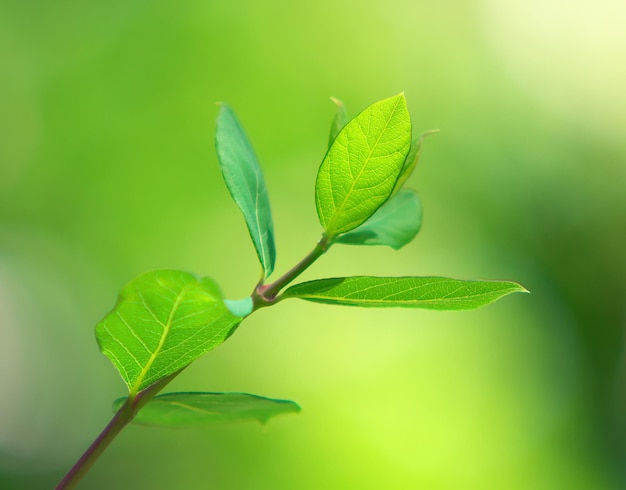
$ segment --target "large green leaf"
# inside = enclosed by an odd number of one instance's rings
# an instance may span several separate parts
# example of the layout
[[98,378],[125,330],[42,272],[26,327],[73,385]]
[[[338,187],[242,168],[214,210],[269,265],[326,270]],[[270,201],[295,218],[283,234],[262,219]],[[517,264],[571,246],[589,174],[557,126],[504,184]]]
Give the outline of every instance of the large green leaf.
[[242,319],[232,314],[224,304],[220,291],[214,282],[207,278],[198,279],[189,273],[176,270],[158,270],[143,274],[132,281],[122,289],[117,303],[113,309],[96,327],[96,337],[101,350],[113,363],[128,386],[131,396],[159,380],[183,368],[208,351],[226,340]]
[[[266,398],[260,396],[242,393],[205,393],[194,392],[190,393],[170,393],[158,395],[139,411],[133,421],[140,424],[158,426],[181,427],[189,427],[206,425],[225,422],[236,422],[254,420],[264,423],[274,416],[290,413],[296,413],[300,411],[300,407],[292,401]],[[126,400],[126,396],[114,401],[114,409],[118,410]]]
[[379,277],[358,276],[354,277],[324,279],[297,284],[286,290],[283,296],[323,303],[353,306],[374,307],[398,307],[421,308],[437,310],[466,310],[483,306],[511,293],[518,292],[527,292],[522,286],[513,282],[481,281],[469,281],[438,277]]
[[404,95],[400,94],[373,104],[348,123],[339,133],[327,153],[319,169],[316,184],[316,205],[319,218],[327,236],[331,238],[339,234],[352,230],[368,219],[388,198],[392,192],[403,165],[411,144],[411,123]]
[[348,122],[348,116],[343,102],[335,98],[331,97],[331,100],[337,105],[337,110],[335,116],[331,125],[331,130],[330,130],[328,147],[330,148],[336,137],[341,130]]
[[386,202],[365,222],[355,229],[339,236],[335,239],[335,243],[340,243],[354,245],[386,245],[398,250],[415,238],[421,227],[422,219],[422,209],[420,201],[416,193],[411,190],[401,190]]
[[223,103],[217,120],[215,142],[218,158],[225,182],[232,197],[243,213],[247,226],[265,275],[270,276],[274,269],[276,252],[272,217],[268,195],[261,169],[253,149],[243,129],[231,108]]

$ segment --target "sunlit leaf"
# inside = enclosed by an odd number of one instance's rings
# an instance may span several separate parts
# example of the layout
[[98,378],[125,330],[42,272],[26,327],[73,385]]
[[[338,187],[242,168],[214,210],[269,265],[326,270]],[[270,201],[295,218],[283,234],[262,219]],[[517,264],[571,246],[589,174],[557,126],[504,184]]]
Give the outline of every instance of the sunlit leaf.
[[283,296],[323,303],[353,306],[374,307],[397,307],[420,308],[439,310],[466,310],[483,306],[511,293],[518,292],[527,292],[523,287],[514,282],[476,281],[459,280],[441,277],[379,277],[358,276],[354,277],[322,279],[298,284],[287,289]]
[[348,122],[348,116],[343,102],[335,98],[331,97],[331,100],[337,105],[337,110],[331,126],[329,137],[329,141],[328,145],[330,149],[330,147],[338,134]]
[[217,121],[215,141],[217,155],[226,184],[232,197],[242,211],[251,237],[264,272],[265,276],[270,276],[274,269],[276,254],[274,239],[273,223],[268,195],[261,169],[253,149],[243,129],[231,108],[223,103]]
[[422,218],[422,209],[420,201],[416,193],[411,190],[401,190],[384,204],[365,222],[355,229],[339,236],[335,239],[335,243],[340,243],[354,245],[387,245],[397,250],[413,240],[421,228]]
[[413,139],[412,141],[410,150],[405,160],[399,177],[394,188],[394,193],[399,191],[406,182],[416,168],[419,158],[422,143],[424,138],[430,135],[437,133],[440,130],[433,130],[422,133],[419,137]]
[[316,205],[319,218],[327,236],[331,237],[352,230],[368,219],[387,199],[392,192],[410,147],[411,137],[411,123],[404,95],[400,94],[373,104],[348,123],[338,134],[320,166],[316,183]]
[[[141,409],[132,421],[144,425],[178,427],[190,427],[230,422],[257,421],[263,423],[278,415],[300,412],[300,408],[295,402],[286,400],[274,399],[243,393],[218,393],[184,392],[182,393],[168,393],[157,396]],[[117,411],[125,401],[126,397],[114,401],[114,409]]]
[[217,285],[207,277],[199,279],[188,273],[176,270],[159,270],[142,274],[124,287],[114,308],[96,327],[96,336],[101,350],[113,363],[128,386],[130,393],[135,394],[159,380],[183,368],[208,351],[226,340],[242,319],[232,314],[225,305]]

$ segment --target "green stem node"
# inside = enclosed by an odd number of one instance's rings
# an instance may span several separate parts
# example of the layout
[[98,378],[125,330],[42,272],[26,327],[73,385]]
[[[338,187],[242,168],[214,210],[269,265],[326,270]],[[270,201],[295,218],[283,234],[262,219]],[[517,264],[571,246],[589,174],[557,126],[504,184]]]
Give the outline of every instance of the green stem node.
[[308,254],[299,262],[282,276],[274,282],[266,285],[262,283],[257,285],[251,296],[253,301],[253,311],[263,307],[270,306],[276,302],[278,293],[300,275],[330,248],[332,241],[327,237],[324,234],[312,251]]

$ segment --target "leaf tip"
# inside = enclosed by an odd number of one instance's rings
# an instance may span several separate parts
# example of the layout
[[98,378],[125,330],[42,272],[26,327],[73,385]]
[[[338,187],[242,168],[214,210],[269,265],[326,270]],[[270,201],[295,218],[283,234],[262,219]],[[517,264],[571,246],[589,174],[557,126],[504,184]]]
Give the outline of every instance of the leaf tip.
[[[220,130],[220,126],[224,124],[224,118],[227,117],[226,113],[232,111],[226,102],[219,101],[214,103],[218,108],[218,114],[216,120],[216,134],[218,134]],[[218,138],[216,135],[215,141],[216,149],[220,143]]]
[[522,285],[521,284],[514,281],[506,281],[501,283],[504,284],[510,287],[510,292],[513,293],[519,292],[520,293],[525,293],[530,294],[530,291],[527,289]]
[[226,111],[232,112],[232,110],[228,103],[227,103],[223,101],[219,101],[215,102],[215,103],[218,108],[219,108],[220,114],[221,114]]
[[339,99],[332,96],[331,95],[330,99],[337,107],[342,108],[344,107],[344,103]]
[[429,130],[424,132],[420,134],[419,139],[420,142],[427,137],[438,133],[440,132],[440,129],[432,129],[434,130]]

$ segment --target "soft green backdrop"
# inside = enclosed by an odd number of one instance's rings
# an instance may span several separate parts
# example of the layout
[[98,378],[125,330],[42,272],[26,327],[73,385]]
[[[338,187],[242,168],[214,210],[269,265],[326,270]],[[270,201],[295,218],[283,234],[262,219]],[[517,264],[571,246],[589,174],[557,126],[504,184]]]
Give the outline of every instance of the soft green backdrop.
[[623,143],[626,130],[626,4],[621,0],[336,1],[298,2],[278,1],[0,0],[0,489],[52,488],[110,418],[112,400],[124,394],[124,384],[94,343],[94,324],[112,307],[121,286],[146,269],[173,267],[213,276],[231,299],[248,295],[260,271],[242,219],[220,178],[212,141],[218,100],[230,103],[247,129],[263,165],[275,217],[279,274],[310,250],[319,234],[312,189],[335,108],[328,96],[344,99],[352,115],[377,100],[405,90],[416,130],[442,129],[426,141],[421,162],[410,183],[420,191],[426,212],[419,239],[401,251],[336,246],[304,278],[352,274],[427,275],[518,280],[532,291],[473,312],[373,311],[291,302],[254,314],[228,342],[197,362],[172,385],[176,390],[243,391],[299,401],[302,414],[275,419],[266,426],[249,424],[174,431],[129,426],[107,451],[83,484],[88,489],[390,489],[618,489],[626,487],[626,365],[623,357],[626,320],[626,150]]

